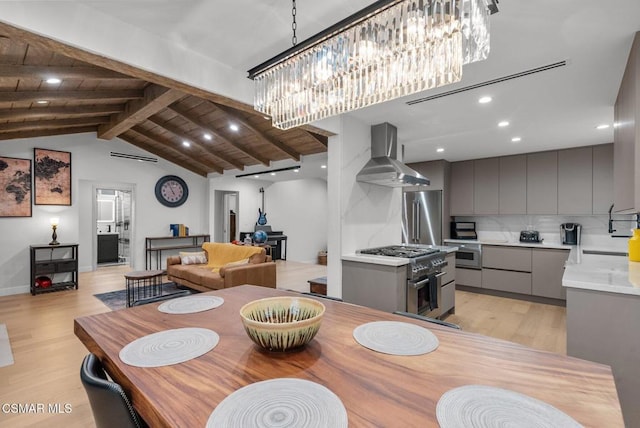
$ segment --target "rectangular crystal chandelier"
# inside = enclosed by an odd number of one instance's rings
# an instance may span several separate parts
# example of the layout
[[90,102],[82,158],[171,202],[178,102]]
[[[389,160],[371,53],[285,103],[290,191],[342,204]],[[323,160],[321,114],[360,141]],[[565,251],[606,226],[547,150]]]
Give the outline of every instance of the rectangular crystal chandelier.
[[485,59],[489,53],[489,16],[497,11],[496,0],[380,0],[247,72],[255,85],[254,109],[272,117],[274,127],[287,129],[335,115],[459,81],[462,76],[462,65]]

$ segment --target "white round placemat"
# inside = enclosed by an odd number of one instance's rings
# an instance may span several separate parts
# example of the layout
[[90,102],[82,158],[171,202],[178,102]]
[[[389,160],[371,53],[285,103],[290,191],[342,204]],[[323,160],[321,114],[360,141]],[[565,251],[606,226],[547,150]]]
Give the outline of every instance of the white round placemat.
[[377,321],[361,325],[354,329],[353,334],[354,339],[360,344],[365,347],[378,352],[394,355],[419,355],[428,353],[434,351],[439,346],[439,342],[437,338],[432,332],[425,328],[414,324],[394,321]]
[[205,311],[219,307],[224,303],[224,299],[222,297],[214,296],[202,296],[197,295],[193,296],[189,296],[173,299],[165,302],[158,306],[158,311],[169,314],[184,314],[195,313]]
[[450,390],[443,394],[437,404],[436,413],[437,419],[441,428],[479,427],[483,428],[504,427],[553,428],[566,428],[583,427],[579,423],[563,412],[549,404],[528,396],[512,391],[494,387],[481,385],[468,385]]
[[125,346],[119,353],[120,359],[128,365],[140,367],[157,367],[181,363],[200,356],[212,350],[219,343],[219,335],[212,330],[201,328],[181,328],[158,332],[139,338]]
[[340,428],[348,426],[348,419],[346,410],[342,402],[337,395],[322,385],[306,380],[290,378],[280,378],[255,383],[242,387],[225,398],[214,410],[207,421],[206,428],[230,428],[241,427],[264,428],[302,427],[309,428]]

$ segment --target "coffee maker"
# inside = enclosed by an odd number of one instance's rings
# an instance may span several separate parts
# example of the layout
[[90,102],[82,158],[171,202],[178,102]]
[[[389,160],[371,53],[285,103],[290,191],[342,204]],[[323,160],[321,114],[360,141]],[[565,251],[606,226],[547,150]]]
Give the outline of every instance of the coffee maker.
[[564,223],[560,225],[561,241],[563,245],[580,245],[581,241],[581,225],[577,223]]

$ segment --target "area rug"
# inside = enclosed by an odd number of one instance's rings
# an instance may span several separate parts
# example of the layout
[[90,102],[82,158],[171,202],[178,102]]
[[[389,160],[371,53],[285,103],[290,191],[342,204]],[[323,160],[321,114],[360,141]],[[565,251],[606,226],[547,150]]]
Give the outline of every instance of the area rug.
[[14,364],[14,361],[7,329],[5,324],[0,324],[0,367],[8,366]]
[[[126,289],[111,292],[96,294],[93,295],[112,310],[117,310],[126,308]],[[186,295],[197,293],[194,290],[177,288],[179,287],[174,282],[162,283],[163,296],[176,294],[172,297],[183,297]],[[173,298],[169,296],[168,298]]]

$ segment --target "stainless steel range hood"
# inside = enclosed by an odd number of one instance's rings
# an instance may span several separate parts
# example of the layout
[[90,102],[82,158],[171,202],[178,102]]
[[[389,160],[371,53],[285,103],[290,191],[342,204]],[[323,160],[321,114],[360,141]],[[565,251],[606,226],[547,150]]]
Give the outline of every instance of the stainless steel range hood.
[[427,178],[397,160],[397,128],[387,122],[371,126],[371,158],[361,171],[356,175],[356,181],[390,187],[426,186],[431,183]]

